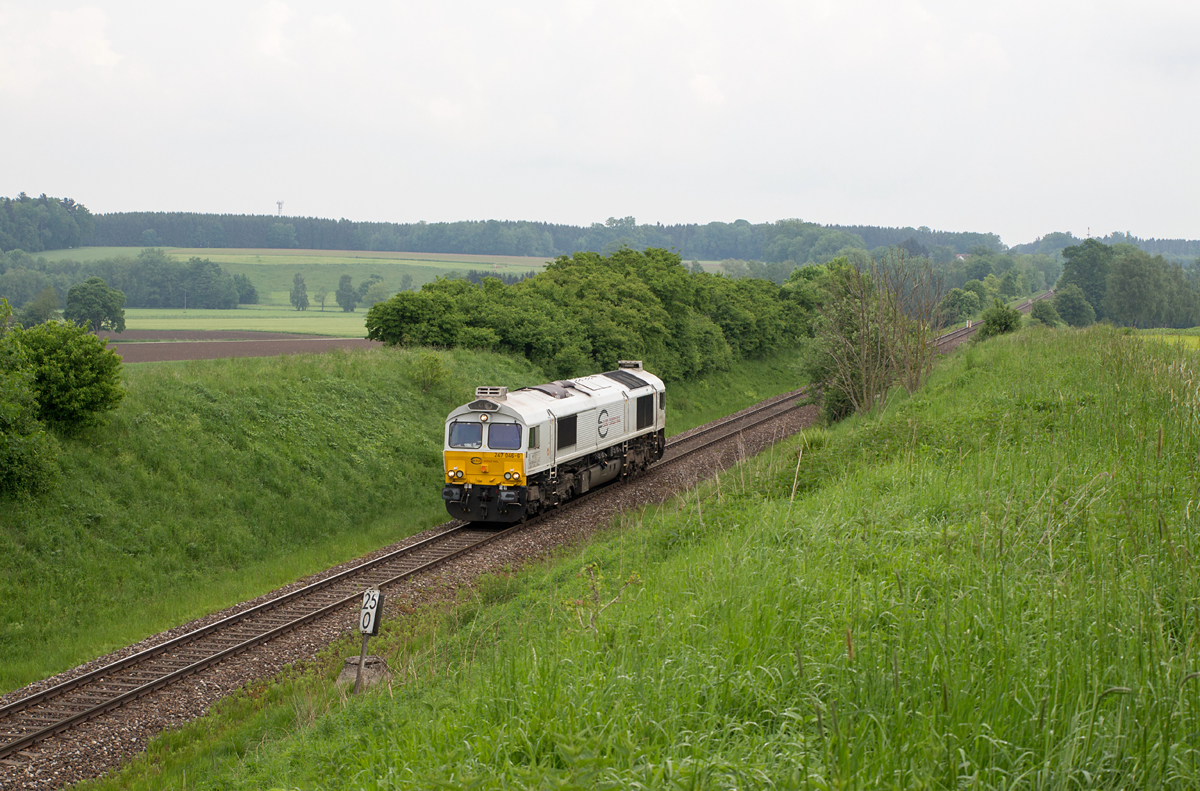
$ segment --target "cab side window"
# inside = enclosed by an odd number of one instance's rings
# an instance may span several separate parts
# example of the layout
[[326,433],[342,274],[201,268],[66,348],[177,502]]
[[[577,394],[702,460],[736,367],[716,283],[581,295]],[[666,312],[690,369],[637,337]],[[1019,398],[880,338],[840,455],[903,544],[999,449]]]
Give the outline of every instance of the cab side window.
[[540,448],[539,427],[534,426],[529,428],[528,439],[528,443],[527,447],[530,449]]

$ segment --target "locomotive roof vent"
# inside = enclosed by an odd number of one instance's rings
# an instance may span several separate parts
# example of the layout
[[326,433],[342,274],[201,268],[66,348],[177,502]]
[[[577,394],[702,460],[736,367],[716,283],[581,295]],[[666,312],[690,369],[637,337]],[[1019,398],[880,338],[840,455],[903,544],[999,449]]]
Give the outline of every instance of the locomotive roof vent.
[[643,365],[641,360],[618,360],[618,369],[643,370]]
[[478,399],[488,398],[501,399],[506,399],[508,388],[505,386],[480,386],[476,388],[475,397]]

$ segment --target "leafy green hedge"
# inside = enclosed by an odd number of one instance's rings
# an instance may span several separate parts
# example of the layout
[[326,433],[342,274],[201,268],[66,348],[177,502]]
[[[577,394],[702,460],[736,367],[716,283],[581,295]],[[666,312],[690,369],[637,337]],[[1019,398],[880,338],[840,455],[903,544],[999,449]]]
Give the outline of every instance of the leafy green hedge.
[[492,349],[520,354],[557,377],[616,367],[618,359],[639,358],[667,380],[676,381],[726,369],[734,359],[758,358],[793,345],[809,331],[809,315],[788,289],[767,281],[689,272],[675,253],[656,249],[639,252],[624,248],[606,258],[592,252],[560,257],[535,277],[509,286],[489,278],[480,288],[460,280],[443,279],[424,286],[419,292],[403,292],[372,307],[367,316],[368,337],[391,344]]

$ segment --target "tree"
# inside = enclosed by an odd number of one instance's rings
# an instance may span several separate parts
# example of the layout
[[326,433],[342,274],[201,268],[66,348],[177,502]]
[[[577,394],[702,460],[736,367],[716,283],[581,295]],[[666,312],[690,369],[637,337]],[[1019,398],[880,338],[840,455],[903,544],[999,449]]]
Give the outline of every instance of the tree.
[[995,299],[992,306],[983,312],[983,323],[976,335],[976,341],[982,341],[994,336],[1013,332],[1020,328],[1021,320],[1021,314],[1017,309],[1008,307],[998,299]]
[[1093,323],[1096,318],[1095,312],[1086,298],[1082,289],[1076,285],[1068,283],[1057,287],[1053,301],[1055,310],[1063,321],[1073,327],[1086,327]]
[[1167,264],[1161,257],[1153,258],[1146,252],[1135,249],[1117,257],[1111,264],[1106,286],[1104,305],[1105,314],[1114,321],[1124,325],[1145,328],[1153,326],[1162,326],[1161,319],[1165,316],[1167,305],[1166,293],[1167,279]]
[[66,309],[63,316],[66,320],[91,329],[95,334],[106,328],[119,334],[125,330],[124,312],[125,296],[123,292],[110,288],[102,278],[92,277],[83,283],[72,286],[68,292]]
[[1079,287],[1083,293],[1084,297],[1093,309],[1097,320],[1104,318],[1103,301],[1107,291],[1107,281],[1113,256],[1113,249],[1095,239],[1086,239],[1081,244],[1063,249],[1062,254],[1066,260],[1061,277],[1058,282],[1059,286],[1071,284]]
[[1007,299],[1013,299],[1020,295],[1022,290],[1020,286],[1018,274],[1015,269],[1010,269],[1003,274],[1000,280],[999,287],[999,292],[1001,296]]
[[982,280],[974,279],[967,281],[963,286],[963,290],[976,294],[978,306],[977,310],[982,309],[983,306],[987,304],[990,299],[987,288]]
[[341,306],[344,312],[353,312],[359,301],[359,296],[358,291],[352,286],[352,280],[350,275],[342,275],[339,281],[339,285],[335,294],[335,298],[339,306]]
[[940,308],[943,320],[948,324],[952,324],[971,316],[978,312],[980,307],[980,301],[976,292],[957,288],[951,290],[942,301]]
[[329,292],[325,290],[321,290],[316,293],[314,300],[321,308],[323,313],[325,306]]
[[38,406],[38,418],[68,433],[96,424],[102,412],[116,408],[126,394],[120,383],[121,360],[115,353],[105,348],[107,341],[102,341],[81,327],[66,323],[50,322],[14,332],[16,342],[26,351],[33,374],[32,384]]
[[27,328],[59,317],[58,309],[60,305],[58,294],[52,286],[46,286],[32,301],[25,305],[19,315],[18,320],[21,325]]
[[154,229],[147,229],[142,232],[139,240],[142,247],[151,248],[163,247],[161,239]]
[[374,284],[382,282],[383,278],[376,274],[372,274],[362,281],[359,285],[357,289],[358,298],[359,302],[365,302],[365,297],[368,291]]
[[259,298],[255,287],[247,275],[243,274],[235,274],[233,277],[235,286],[238,292],[238,304],[257,304]]
[[1062,321],[1052,302],[1048,300],[1037,300],[1033,305],[1030,312],[1031,318],[1044,324],[1052,327],[1058,325]]
[[289,223],[273,223],[268,230],[266,240],[266,246],[269,248],[294,248],[298,246],[296,231],[294,225]]
[[408,291],[413,290],[413,276],[409,273],[404,273],[401,277],[400,286],[399,291]]
[[383,282],[374,282],[366,291],[361,300],[363,304],[369,307],[379,302],[385,301],[389,296],[389,291]]
[[297,272],[294,276],[290,297],[291,304],[299,311],[306,310],[309,306],[309,300],[305,280],[302,274]]

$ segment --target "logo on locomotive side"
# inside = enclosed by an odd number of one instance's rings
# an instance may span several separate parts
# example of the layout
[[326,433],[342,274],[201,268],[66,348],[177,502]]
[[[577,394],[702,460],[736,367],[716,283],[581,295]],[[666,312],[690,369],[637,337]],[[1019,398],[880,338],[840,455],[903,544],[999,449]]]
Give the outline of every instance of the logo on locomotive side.
[[621,423],[621,419],[619,415],[610,417],[607,409],[602,409],[598,416],[598,433],[601,438],[606,438],[610,427]]

